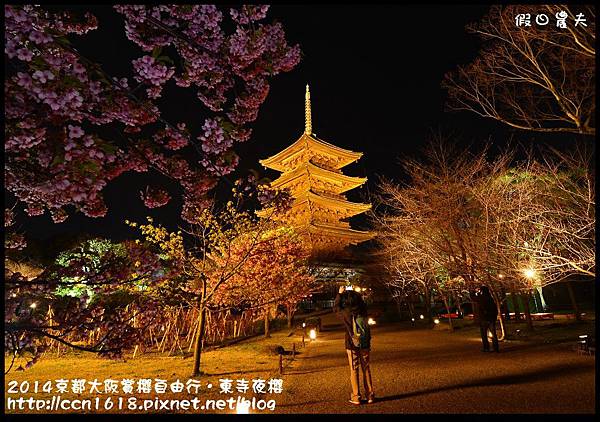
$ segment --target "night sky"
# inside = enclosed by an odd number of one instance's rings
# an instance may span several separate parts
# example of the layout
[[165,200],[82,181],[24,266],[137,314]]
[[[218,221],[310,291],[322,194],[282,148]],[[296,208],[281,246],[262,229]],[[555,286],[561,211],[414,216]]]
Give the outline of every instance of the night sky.
[[[275,77],[268,97],[261,109],[251,140],[235,147],[241,159],[237,174],[244,175],[253,167],[272,179],[279,173],[263,169],[257,160],[275,154],[293,142],[302,134],[304,126],[304,94],[306,82],[311,86],[313,130],[320,138],[341,147],[365,153],[360,160],[344,169],[345,173],[354,176],[367,176],[370,182],[348,194],[350,200],[365,200],[380,175],[402,180],[399,158],[416,154],[436,131],[468,144],[477,144],[489,139],[496,145],[503,145],[514,132],[494,121],[466,112],[444,112],[445,91],[439,86],[444,74],[475,57],[480,47],[479,39],[465,31],[465,24],[482,19],[490,6],[315,6],[272,6],[269,16],[282,22],[290,44],[300,43],[304,60],[292,71]],[[30,238],[50,240],[69,233],[88,233],[118,240],[134,236],[134,232],[123,223],[125,219],[140,221],[148,214],[172,230],[182,223],[179,217],[181,203],[172,190],[173,200],[166,206],[152,211],[144,207],[138,192],[159,175],[127,173],[116,180],[103,191],[110,210],[105,218],[94,219],[75,214],[62,224],[53,224],[48,215],[20,220],[20,227]],[[80,8],[91,11],[99,18],[99,29],[84,36],[71,38],[74,44],[82,54],[99,62],[108,73],[116,77],[132,76],[130,60],[141,56],[141,50],[125,37],[122,18],[109,5]],[[185,120],[196,135],[205,116],[202,106],[192,91],[186,92],[170,81],[161,102],[164,117],[173,123]],[[359,217],[354,226],[365,228],[365,219]],[[529,134],[517,132],[516,138],[532,138]],[[228,177],[234,181],[236,173]]]

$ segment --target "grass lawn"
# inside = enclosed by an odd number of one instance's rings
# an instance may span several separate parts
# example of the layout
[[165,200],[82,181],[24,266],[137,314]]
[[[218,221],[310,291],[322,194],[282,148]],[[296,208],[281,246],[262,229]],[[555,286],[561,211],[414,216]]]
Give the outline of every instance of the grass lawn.
[[[83,352],[71,352],[64,356],[58,357],[49,355],[43,358],[30,369],[23,371],[11,371],[5,377],[5,406],[7,397],[17,398],[21,397],[48,400],[59,394],[54,388],[56,379],[84,379],[88,381],[111,379],[119,381],[123,379],[153,379],[157,378],[166,380],[169,384],[178,379],[185,384],[191,377],[193,357],[171,356],[156,353],[138,354],[133,360],[131,352],[121,361],[102,359],[92,354]],[[137,392],[137,382],[134,386],[134,393],[129,395],[122,393],[120,385],[118,394],[112,394],[112,401],[123,396],[125,403],[129,397],[136,396],[139,400],[159,398],[164,399],[190,399],[197,396],[203,401],[207,399],[226,399],[240,395],[250,399],[255,395],[252,390],[252,379],[264,379],[279,378],[279,356],[269,350],[280,344],[287,351],[292,349],[292,343],[296,343],[296,350],[302,354],[301,335],[299,331],[288,337],[289,329],[271,333],[271,338],[256,337],[222,348],[203,352],[201,364],[202,376],[193,378],[200,380],[201,385],[197,395],[193,388],[190,395],[185,389],[180,393],[172,393],[168,388],[166,393],[158,395],[154,392],[145,394]],[[71,385],[69,380],[69,391],[59,395],[65,399],[87,399],[99,397],[102,403],[110,394],[89,393],[90,385],[86,385],[86,393],[76,394],[70,391]],[[8,389],[11,381],[17,381],[19,388],[25,380],[29,382],[30,390],[26,393],[9,394]],[[220,379],[233,379],[233,393],[220,393]],[[39,391],[47,380],[52,380],[53,392],[33,392],[34,384],[38,380]],[[238,393],[235,380],[248,379],[250,388],[247,393]],[[256,396],[265,400],[277,399],[278,393]],[[32,413],[32,411],[11,410],[6,406],[6,413]],[[232,410],[206,410],[201,413],[226,413]],[[284,365],[294,365],[290,356],[284,356]],[[122,411],[114,408],[108,413],[128,413],[127,405]],[[89,413],[91,412],[55,410],[56,413]],[[11,359],[5,356],[5,371],[10,364]],[[104,389],[103,384],[97,388],[103,393]],[[167,413],[176,413],[172,411],[162,410]],[[145,412],[158,412],[152,409]],[[91,409],[92,413],[101,412]],[[208,383],[212,384],[212,388],[208,388]],[[49,413],[42,410],[38,413]]]

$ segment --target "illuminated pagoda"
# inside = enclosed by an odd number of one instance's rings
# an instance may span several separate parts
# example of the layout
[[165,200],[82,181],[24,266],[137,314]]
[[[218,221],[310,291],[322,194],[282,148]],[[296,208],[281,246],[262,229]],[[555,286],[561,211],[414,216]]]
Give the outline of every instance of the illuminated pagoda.
[[[341,148],[319,139],[312,131],[310,92],[307,84],[305,102],[305,130],[298,140],[280,152],[259,162],[265,167],[282,172],[279,178],[271,182],[271,186],[279,189],[288,188],[294,199],[290,210],[280,218],[288,221],[302,233],[308,237],[313,250],[313,256],[324,254],[336,254],[343,253],[348,245],[353,245],[371,239],[374,235],[369,232],[352,229],[347,219],[371,209],[371,204],[357,203],[348,201],[344,193],[365,183],[368,178],[347,176],[342,173],[341,169],[359,159],[363,154]],[[263,210],[258,214],[264,216],[267,211]]]

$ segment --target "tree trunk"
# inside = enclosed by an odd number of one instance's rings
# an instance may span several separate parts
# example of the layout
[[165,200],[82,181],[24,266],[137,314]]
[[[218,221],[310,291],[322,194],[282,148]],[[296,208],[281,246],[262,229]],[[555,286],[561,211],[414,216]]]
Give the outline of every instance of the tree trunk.
[[566,283],[570,299],[572,304],[575,317],[577,321],[581,321],[582,320],[578,304],[577,303],[574,291],[571,280],[567,280]]
[[427,315],[427,320],[428,318],[429,323],[433,323],[433,319],[431,309],[431,302],[430,289],[427,287],[425,287],[425,307]]
[[414,303],[408,299],[407,302],[408,307],[411,320],[413,318],[415,318]]
[[290,330],[293,326],[293,319],[294,313],[292,309],[292,306],[288,305],[287,308],[287,325]]
[[457,309],[459,314],[459,316],[464,315],[464,313],[462,307],[461,302],[458,298],[454,299],[456,300]]
[[515,321],[520,321],[521,319],[519,302],[517,294],[515,292],[511,292],[511,300],[513,305],[515,316]]
[[448,314],[448,320],[450,331],[453,332],[454,330],[452,319],[450,313],[450,309],[448,300],[446,296],[444,295],[442,295],[442,297],[446,310]]
[[268,307],[265,311],[264,320],[264,338],[270,338],[269,316],[269,312]]
[[504,299],[501,304],[501,308],[504,312],[504,317],[507,321],[511,319],[510,314],[510,309],[508,305],[508,299],[506,295],[505,291],[502,291],[503,297]]
[[194,360],[193,367],[192,376],[196,376],[200,375],[200,367],[202,348],[204,339],[206,319],[206,306],[205,302],[206,292],[206,280],[202,280],[202,287],[201,294],[199,302],[199,315],[198,326],[196,334],[196,339],[194,349]]
[[206,309],[202,304],[199,314],[199,319],[195,342],[194,353],[194,364],[193,369],[192,376],[196,376],[200,375],[200,367],[202,348],[204,338],[205,326],[205,317]]
[[402,317],[402,300],[398,298],[394,298],[394,301],[396,306],[397,312],[400,317]]
[[533,323],[531,315],[530,302],[529,304],[530,296],[530,292],[528,292],[524,295],[520,295],[524,303],[525,318],[526,318],[527,325],[529,330],[533,330]]

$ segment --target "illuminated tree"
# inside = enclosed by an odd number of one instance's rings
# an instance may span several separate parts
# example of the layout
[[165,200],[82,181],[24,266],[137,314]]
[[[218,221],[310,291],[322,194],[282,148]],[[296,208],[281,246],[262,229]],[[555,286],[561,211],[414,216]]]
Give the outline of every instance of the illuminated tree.
[[592,150],[580,144],[566,154],[555,150],[545,150],[541,161],[530,158],[520,167],[509,172],[495,184],[504,191],[499,195],[492,195],[488,192],[482,194],[482,201],[497,197],[504,203],[492,205],[499,234],[496,240],[501,261],[495,265],[499,268],[504,267],[513,280],[520,280],[521,289],[528,297],[532,289],[558,282],[566,281],[577,319],[580,313],[568,278],[574,275],[595,276],[595,187],[593,157]]
[[437,140],[425,151],[426,161],[404,160],[404,167],[411,181],[401,186],[385,180],[380,183],[380,212],[373,215],[383,250],[389,262],[388,267],[395,276],[391,278],[392,288],[400,281],[403,289],[407,289],[406,283],[414,282],[422,293],[433,291],[440,296],[448,312],[450,300],[457,303],[468,296],[468,291],[484,284],[490,287],[500,311],[501,299],[497,293],[502,283],[494,275],[498,270],[494,265],[495,244],[489,224],[486,205],[480,200],[482,187],[505,169],[510,157],[506,155],[500,156],[494,164],[488,162],[486,149],[473,155]]
[[[272,228],[272,221],[270,217],[259,219],[250,210],[242,208],[244,193],[239,183],[233,190],[235,202],[231,200],[220,210],[215,207],[202,210],[194,219],[186,233],[192,237],[192,246],[186,246],[181,231],[174,233],[159,225],[155,225],[150,217],[147,224],[128,223],[134,227],[138,226],[147,246],[157,248],[157,252],[166,260],[176,279],[173,290],[169,295],[176,295],[180,301],[199,310],[199,315],[194,345],[193,375],[199,375],[207,312],[235,308],[246,308],[255,305],[258,299],[265,300],[266,293],[259,296],[255,278],[247,280],[237,276],[253,258],[253,253],[261,249],[263,236]],[[287,192],[273,190],[259,186],[256,196],[265,204],[270,204],[271,213],[281,212],[289,207],[290,198]],[[266,286],[268,292],[273,286]]]
[[[595,12],[593,6],[581,6],[553,5],[549,6],[529,5],[492,6],[488,15],[479,23],[467,26],[467,30],[481,37],[485,44],[479,55],[474,61],[446,75],[442,84],[448,91],[449,97],[448,107],[452,110],[467,110],[484,117],[491,118],[518,129],[543,132],[567,132],[588,135],[595,135]],[[553,20],[557,14],[563,14],[568,19],[567,28],[561,29],[553,25],[541,26],[533,23],[529,26],[517,26],[515,20],[518,14],[527,14],[532,17],[544,12]],[[586,19],[586,25],[575,25],[575,16],[582,12]]]
[[380,184],[379,211],[373,215],[388,268],[392,275],[389,282],[391,290],[409,291],[411,284],[423,293],[427,284],[437,291],[446,305],[449,297],[459,297],[474,287],[484,284],[490,288],[495,298],[499,313],[507,292],[526,295],[525,310],[530,326],[529,298],[533,289],[568,279],[572,274],[595,275],[595,189],[592,151],[578,144],[570,153],[541,150],[542,161],[531,151],[527,152],[524,159],[516,160],[513,153],[503,152],[490,159],[486,151],[470,154],[438,143],[428,148],[425,161],[407,160],[403,163],[411,181],[402,186],[385,180]]
[[304,297],[314,291],[316,287],[315,279],[309,274],[308,259],[310,255],[310,246],[293,228],[279,224],[273,223],[269,229],[262,232],[258,237],[259,242],[252,242],[252,238],[258,235],[252,232],[241,235],[234,240],[228,253],[215,258],[216,266],[225,268],[227,264],[223,261],[239,262],[244,261],[230,282],[234,286],[222,291],[221,297],[226,296],[225,303],[236,304],[246,303],[253,307],[263,308],[265,327],[265,336],[269,337],[269,324],[271,309],[281,304],[291,309],[296,307],[297,303]]

